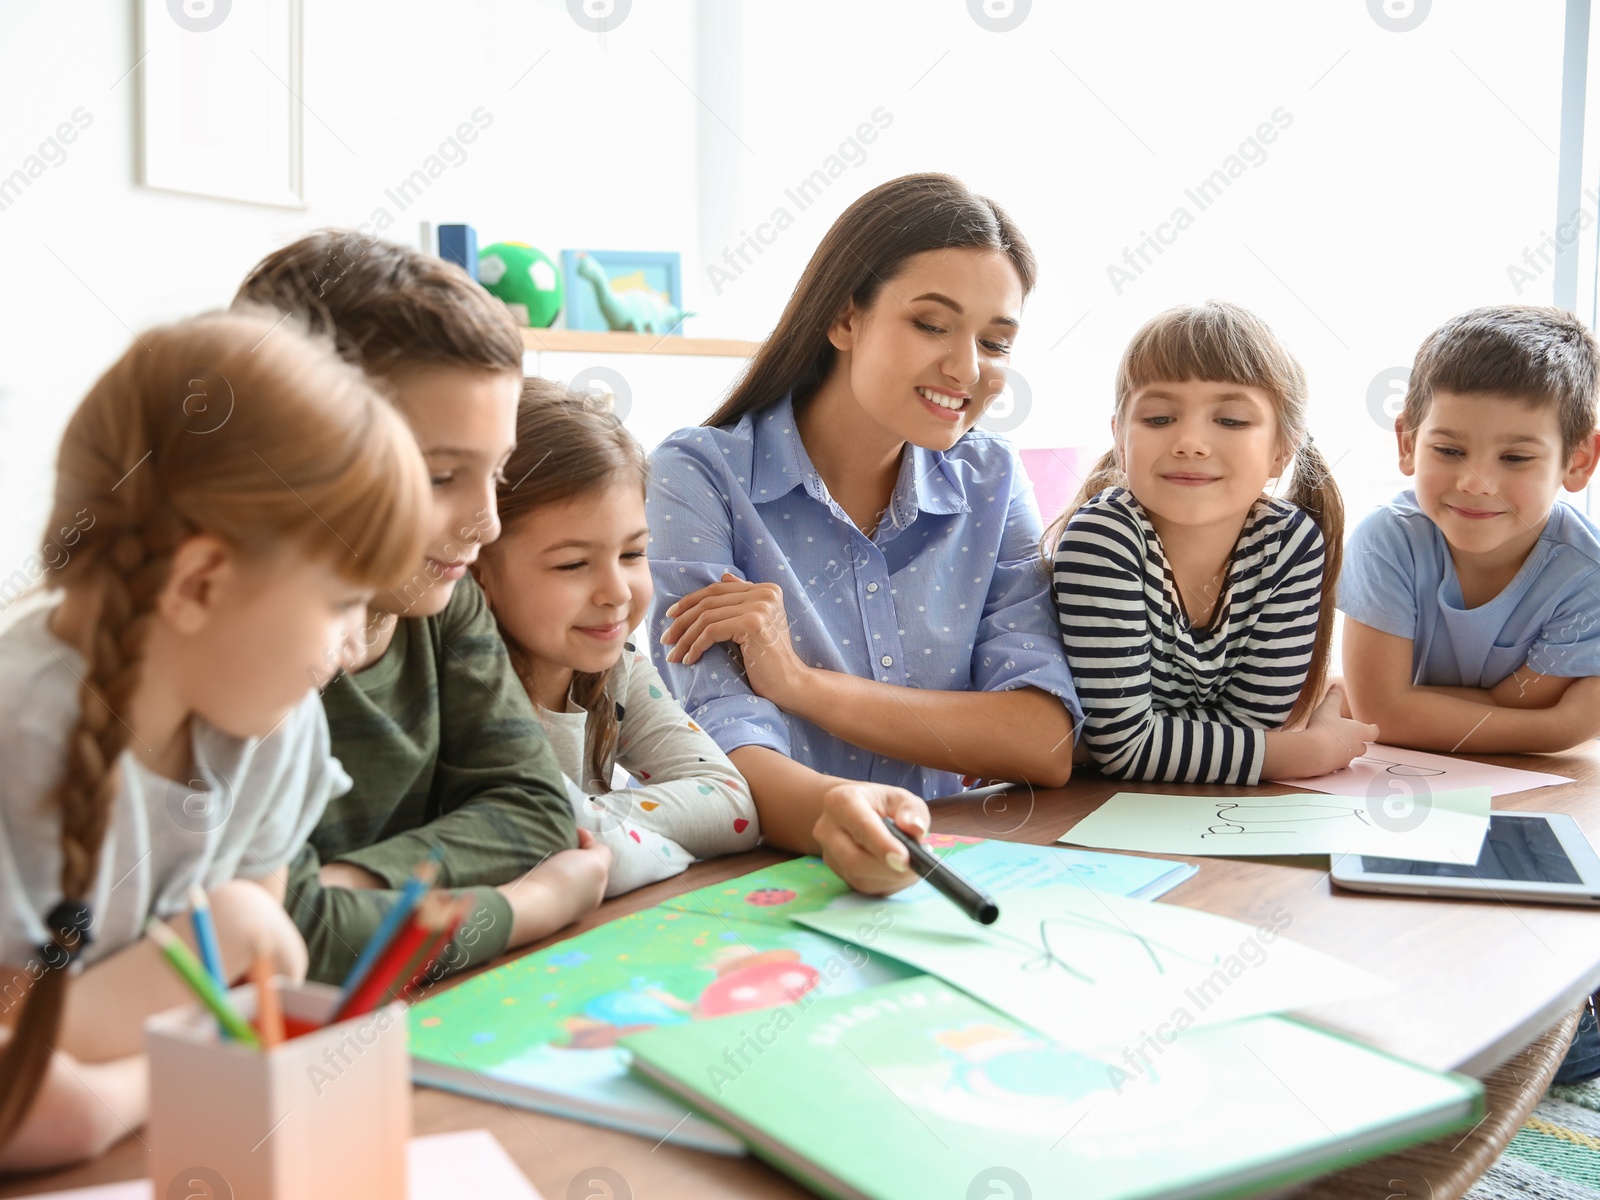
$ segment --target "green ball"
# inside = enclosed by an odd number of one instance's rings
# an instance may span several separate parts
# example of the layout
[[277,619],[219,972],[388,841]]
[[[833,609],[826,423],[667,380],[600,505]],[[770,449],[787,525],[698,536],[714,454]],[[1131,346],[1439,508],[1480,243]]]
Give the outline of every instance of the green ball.
[[560,272],[551,259],[539,250],[525,243],[508,241],[494,243],[480,251],[478,260],[479,278],[485,288],[506,303],[521,324],[534,328],[548,328],[560,312],[563,301],[563,286]]

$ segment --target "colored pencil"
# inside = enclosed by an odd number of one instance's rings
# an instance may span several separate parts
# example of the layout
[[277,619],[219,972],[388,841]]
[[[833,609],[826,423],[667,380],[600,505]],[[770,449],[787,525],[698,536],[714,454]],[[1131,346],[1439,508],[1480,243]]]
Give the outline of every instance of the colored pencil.
[[332,1019],[348,1019],[376,1009],[419,984],[476,903],[471,896],[455,897],[435,891],[423,900],[401,938],[397,938],[391,950],[372,971],[350,1004]]
[[427,976],[462,923],[475,906],[475,901],[470,897],[461,897],[448,913],[442,926],[434,937],[427,943],[418,959],[419,965],[411,974],[406,986],[419,986],[427,981]]
[[[228,981],[223,964],[208,897],[205,891],[198,885],[192,885],[188,892],[191,908],[190,914],[193,931],[203,964],[215,983],[225,992],[228,987]],[[221,1029],[221,1035],[224,1040],[228,1039],[227,1029]]]
[[210,975],[220,988],[227,989],[228,983],[218,942],[208,896],[200,886],[194,885],[187,891],[191,904],[191,920],[201,959]]
[[253,959],[250,975],[255,986],[257,1005],[256,1026],[263,1049],[269,1050],[281,1044],[286,1038],[284,1015],[271,956],[259,950]]
[[435,846],[428,856],[417,867],[392,906],[367,942],[341,987],[341,994],[336,1011],[346,1006],[369,972],[410,917],[438,874],[442,852]]
[[354,991],[337,1005],[329,1019],[329,1024],[366,1014],[377,1007],[400,973],[414,958],[432,931],[417,919],[417,913],[411,918],[378,959]]
[[260,1045],[255,1032],[234,1007],[225,992],[217,985],[201,963],[175,933],[159,919],[150,917],[145,926],[146,933],[154,939],[169,963],[205,1006],[217,1019],[220,1027],[236,1040],[253,1047]]

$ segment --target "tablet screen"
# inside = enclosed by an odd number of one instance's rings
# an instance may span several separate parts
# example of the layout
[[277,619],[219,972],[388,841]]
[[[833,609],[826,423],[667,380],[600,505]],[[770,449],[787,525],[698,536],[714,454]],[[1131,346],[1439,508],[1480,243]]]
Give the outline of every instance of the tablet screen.
[[1476,865],[1469,866],[1361,856],[1364,872],[1392,875],[1465,877],[1491,880],[1578,884],[1583,881],[1545,818],[1494,814]]

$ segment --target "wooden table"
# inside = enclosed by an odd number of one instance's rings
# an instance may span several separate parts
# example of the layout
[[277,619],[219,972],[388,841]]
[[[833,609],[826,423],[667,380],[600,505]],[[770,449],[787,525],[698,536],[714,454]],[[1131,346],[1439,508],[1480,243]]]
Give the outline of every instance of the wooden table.
[[[1161,898],[1253,923],[1265,921],[1281,906],[1291,916],[1285,935],[1392,979],[1400,988],[1395,994],[1310,1008],[1300,1016],[1421,1064],[1483,1075],[1522,1048],[1600,985],[1600,912],[1544,905],[1402,899],[1333,891],[1323,859],[1197,859],[1199,874]],[[621,1174],[632,1194],[614,1190],[613,1200],[732,1200],[752,1196],[801,1197],[808,1193],[754,1158],[734,1159],[670,1146],[580,1123],[428,1089],[415,1091],[415,1129],[419,1134],[485,1127],[493,1132],[548,1200],[593,1194],[577,1182],[589,1168],[605,1166]],[[934,829],[942,832],[1048,844],[1122,785],[1087,774],[1067,787],[1000,801],[955,803],[934,810]],[[1573,776],[1576,783],[1495,799],[1495,809],[1568,811],[1591,840],[1600,846],[1600,745],[1565,755],[1484,760]],[[744,855],[701,863],[675,878],[611,900],[568,934],[789,857],[760,848]],[[131,1135],[102,1158],[81,1168],[0,1183],[0,1198],[135,1178],[143,1174],[144,1147]],[[1236,793],[1241,789],[1141,786],[1141,790]],[[1260,791],[1290,790],[1273,784]]]

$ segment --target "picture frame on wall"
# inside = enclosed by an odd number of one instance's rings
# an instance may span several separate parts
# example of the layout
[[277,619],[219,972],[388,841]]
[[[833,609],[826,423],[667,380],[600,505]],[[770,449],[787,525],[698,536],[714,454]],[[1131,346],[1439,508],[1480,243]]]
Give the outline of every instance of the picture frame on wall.
[[[597,301],[594,286],[579,271],[579,258],[590,258],[603,269],[614,291],[620,293],[637,289],[646,290],[681,311],[681,258],[678,252],[585,250],[565,249],[560,252],[563,279],[565,327],[572,330],[606,331],[611,328]],[[682,336],[681,320],[669,330],[672,336]]]
[[302,0],[140,0],[138,66],[140,76],[139,183],[145,187],[285,208],[304,208]]

